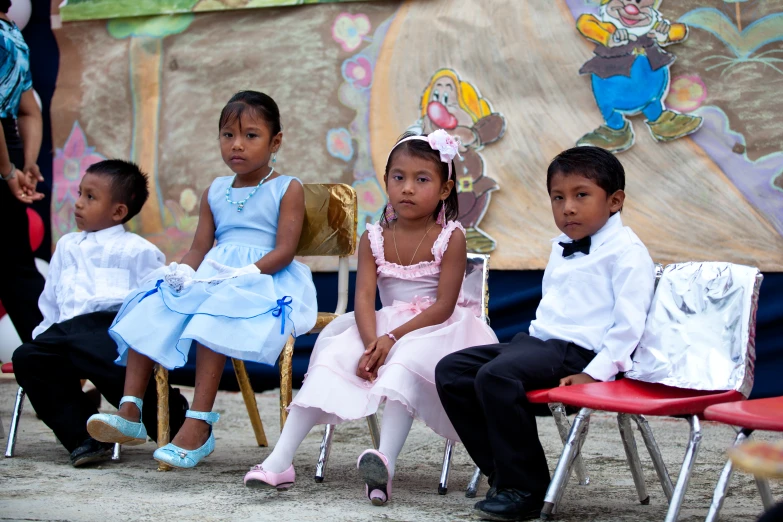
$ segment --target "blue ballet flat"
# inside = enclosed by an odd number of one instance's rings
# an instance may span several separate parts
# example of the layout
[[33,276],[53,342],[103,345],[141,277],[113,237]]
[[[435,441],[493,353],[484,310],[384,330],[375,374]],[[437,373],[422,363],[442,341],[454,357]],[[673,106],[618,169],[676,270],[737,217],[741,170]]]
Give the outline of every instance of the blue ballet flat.
[[[200,448],[193,450],[187,450],[170,443],[163,447],[159,448],[154,452],[153,457],[156,460],[174,467],[183,468],[193,468],[202,460],[208,456],[214,451],[215,445],[214,434],[210,428],[210,434],[208,439]],[[215,412],[200,412],[187,410],[185,417],[204,421],[212,427],[219,419],[220,415]]]
[[[87,425],[87,430],[91,437],[101,442],[112,443],[117,443],[130,446],[144,444],[147,440],[147,432],[143,422],[131,422],[117,415],[100,413],[91,416],[88,420]],[[123,403],[130,402],[135,404],[138,408],[141,416],[141,412],[143,403],[142,399],[131,396],[123,396],[120,401],[120,407]]]

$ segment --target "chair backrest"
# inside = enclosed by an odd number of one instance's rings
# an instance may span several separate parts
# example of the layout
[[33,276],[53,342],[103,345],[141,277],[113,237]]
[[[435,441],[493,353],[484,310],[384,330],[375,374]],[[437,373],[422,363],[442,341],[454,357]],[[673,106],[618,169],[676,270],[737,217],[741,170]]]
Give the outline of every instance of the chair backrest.
[[653,382],[682,388],[702,390],[735,390],[748,397],[752,389],[755,360],[755,324],[759,290],[763,277],[757,268],[721,262],[690,262],[666,266],[655,293],[642,338],[633,356],[633,367],[626,377],[647,382]]
[[296,254],[302,256],[336,256],[345,257],[353,254],[357,244],[357,196],[355,190],[347,184],[304,184],[305,202],[305,218],[302,231]]
[[474,310],[477,316],[482,320],[489,324],[488,306],[489,298],[489,289],[488,285],[489,269],[489,256],[481,254],[468,253],[465,277],[462,287],[461,304],[469,307]]

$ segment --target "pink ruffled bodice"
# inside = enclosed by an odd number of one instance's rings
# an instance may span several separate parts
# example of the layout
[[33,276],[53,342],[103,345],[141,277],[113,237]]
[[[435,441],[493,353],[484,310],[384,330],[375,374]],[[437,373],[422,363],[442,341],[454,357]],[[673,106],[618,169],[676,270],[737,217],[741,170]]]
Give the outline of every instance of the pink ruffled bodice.
[[384,252],[384,244],[383,229],[379,223],[367,225],[368,235],[373,255],[376,263],[378,279],[377,283],[381,302],[384,307],[393,305],[395,301],[407,303],[419,302],[424,299],[434,301],[436,298],[442,259],[454,230],[458,229],[464,231],[460,223],[456,221],[450,221],[442,230],[433,244],[431,251],[434,257],[434,261],[426,261],[407,266],[387,261]]

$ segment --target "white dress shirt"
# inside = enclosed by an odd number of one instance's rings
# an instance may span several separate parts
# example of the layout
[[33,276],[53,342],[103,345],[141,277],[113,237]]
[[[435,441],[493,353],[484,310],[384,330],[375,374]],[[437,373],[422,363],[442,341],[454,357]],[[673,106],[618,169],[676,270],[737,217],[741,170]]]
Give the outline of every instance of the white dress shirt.
[[557,243],[571,241],[564,233],[554,239],[551,255],[544,274],[542,288],[543,296],[536,312],[536,318],[530,325],[529,334],[542,340],[557,339],[571,342],[598,353],[583,371],[599,381],[612,380],[618,372],[631,370],[631,356],[641,338],[654,291],[655,273],[654,264],[644,244],[628,227],[624,227],[618,212],[592,237],[589,256],[578,252],[567,258],[562,257],[563,248]]
[[79,232],[66,234],[58,242],[49,266],[49,271],[44,290],[39,299],[39,307],[44,319],[33,331],[33,338],[44,332],[54,324],[66,321],[80,315],[101,311],[116,311],[130,291],[141,285],[150,273],[164,265],[165,258],[161,251],[151,243],[135,234],[125,231],[121,224],[95,232]]

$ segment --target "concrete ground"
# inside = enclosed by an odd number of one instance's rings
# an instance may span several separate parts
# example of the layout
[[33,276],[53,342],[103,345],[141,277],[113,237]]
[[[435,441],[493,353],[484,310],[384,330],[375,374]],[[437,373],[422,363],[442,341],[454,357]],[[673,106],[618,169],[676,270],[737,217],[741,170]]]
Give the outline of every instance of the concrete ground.
[[[354,422],[338,426],[324,484],[316,484],[312,479],[323,430],[315,428],[301,445],[294,464],[298,473],[296,486],[285,493],[245,489],[241,481],[246,470],[269,454],[269,448],[257,448],[240,394],[220,392],[215,408],[222,416],[215,428],[217,451],[194,470],[158,472],[151,456],[155,444],[124,448],[121,462],[74,470],[68,463],[68,455],[44,424],[36,418],[28,401],[23,415],[14,459],[0,459],[0,520],[169,520],[356,521],[377,520],[400,521],[469,521],[474,500],[463,497],[473,467],[463,447],[456,448],[447,496],[436,494],[444,441],[416,421],[398,463],[392,501],[385,507],[373,507],[365,498],[354,464],[359,453],[371,444],[365,422]],[[560,508],[559,521],[634,521],[663,520],[666,510],[665,498],[637,433],[651,504],[639,505],[613,415],[595,413],[583,452],[592,483],[588,486],[569,486]],[[696,522],[704,519],[734,431],[728,427],[704,422],[703,441],[679,520]],[[763,510],[752,476],[736,472],[722,514],[723,521],[752,521]],[[684,454],[688,430],[686,421],[663,419],[649,420],[674,480]],[[271,445],[279,437],[278,397],[275,391],[256,395]],[[552,468],[562,447],[552,419],[540,418],[539,429]],[[7,434],[16,386],[13,380],[4,378],[0,380],[0,416]],[[783,483],[771,484],[776,499],[783,499]],[[773,438],[775,434],[759,433],[758,437]],[[479,493],[482,497],[487,488],[485,480]]]

